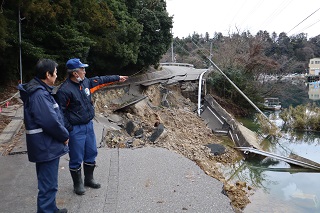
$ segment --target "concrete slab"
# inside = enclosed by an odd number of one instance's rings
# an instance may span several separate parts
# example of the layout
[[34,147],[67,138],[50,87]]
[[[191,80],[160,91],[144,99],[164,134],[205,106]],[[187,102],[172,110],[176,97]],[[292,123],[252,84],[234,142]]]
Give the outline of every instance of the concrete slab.
[[23,123],[23,106],[21,105],[13,105],[9,107],[7,107],[5,112],[1,111],[3,112],[1,113],[8,113],[8,115],[13,115],[12,120],[2,132],[0,135],[0,144],[3,143],[7,143],[11,141],[14,136],[20,129]]
[[0,135],[0,143],[7,143],[11,141],[14,136],[19,130],[21,127],[23,123],[22,119],[13,119],[2,132]]

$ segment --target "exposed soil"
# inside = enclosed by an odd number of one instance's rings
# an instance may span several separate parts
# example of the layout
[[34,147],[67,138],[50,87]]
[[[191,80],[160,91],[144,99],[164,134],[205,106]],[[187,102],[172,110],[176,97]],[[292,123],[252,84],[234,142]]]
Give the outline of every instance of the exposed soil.
[[[232,164],[241,158],[241,154],[228,146],[225,146],[225,153],[215,156],[206,145],[211,144],[223,144],[222,139],[213,134],[202,119],[196,113],[197,105],[181,95],[180,85],[167,87],[169,91],[167,98],[170,107],[165,107],[161,105],[162,98],[161,91],[161,85],[154,85],[149,87],[142,93],[148,97],[137,103],[125,108],[116,114],[121,116],[123,120],[121,124],[124,128],[119,131],[110,130],[104,134],[104,144],[110,147],[131,148],[136,148],[144,146],[154,146],[166,148],[183,155],[195,162],[208,175],[224,183],[224,192],[230,199],[234,208],[240,211],[250,202],[248,198],[251,187],[242,182],[228,183],[223,175],[219,171],[222,165],[227,165]],[[94,95],[96,108],[96,112],[107,117],[114,114],[114,110],[122,107],[116,103],[118,99],[125,93],[121,88],[117,90],[104,90]],[[165,127],[163,132],[155,142],[150,141],[150,136],[156,131],[161,123]]]

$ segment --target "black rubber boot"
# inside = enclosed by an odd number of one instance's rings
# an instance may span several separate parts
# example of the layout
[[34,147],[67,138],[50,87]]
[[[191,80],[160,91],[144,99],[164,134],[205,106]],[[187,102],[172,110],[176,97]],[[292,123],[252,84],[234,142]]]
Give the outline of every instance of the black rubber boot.
[[95,163],[91,164],[89,163],[85,163],[84,161],[83,165],[84,171],[84,177],[85,175],[84,182],[85,186],[86,186],[97,189],[101,187],[101,185],[94,180],[93,176],[93,172],[95,168]]
[[81,174],[81,167],[78,169],[70,169],[70,172],[73,180],[74,188],[74,192],[78,195],[83,195],[85,192],[85,190]]
[[57,213],[67,213],[68,212],[66,208],[62,208],[64,209],[59,209],[56,211],[54,212]]

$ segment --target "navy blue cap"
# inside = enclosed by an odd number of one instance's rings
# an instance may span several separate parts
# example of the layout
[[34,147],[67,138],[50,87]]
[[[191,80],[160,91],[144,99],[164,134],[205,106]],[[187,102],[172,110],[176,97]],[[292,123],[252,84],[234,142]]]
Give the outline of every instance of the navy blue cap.
[[75,58],[71,59],[69,59],[66,64],[67,69],[71,69],[84,68],[89,66],[88,64],[84,64],[79,60],[81,59]]

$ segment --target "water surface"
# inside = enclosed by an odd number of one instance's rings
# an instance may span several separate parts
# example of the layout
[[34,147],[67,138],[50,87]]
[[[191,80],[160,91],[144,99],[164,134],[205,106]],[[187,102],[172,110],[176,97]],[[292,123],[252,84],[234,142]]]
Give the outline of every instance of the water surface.
[[[232,182],[238,180],[247,182],[253,189],[249,191],[250,195],[249,198],[251,202],[244,210],[245,213],[256,212],[276,212],[309,213],[320,212],[320,173],[316,171],[292,166],[285,162],[270,158],[262,158],[257,156],[248,160],[241,160],[230,167],[221,169],[227,179]],[[320,134],[303,132],[298,133],[294,132],[282,132],[282,137],[271,140],[264,140],[261,145],[265,151],[271,152],[289,158],[290,152],[313,161],[320,163]],[[282,126],[282,122],[277,114],[269,116],[278,126]],[[248,126],[244,124],[249,128],[257,130],[255,125]]]

